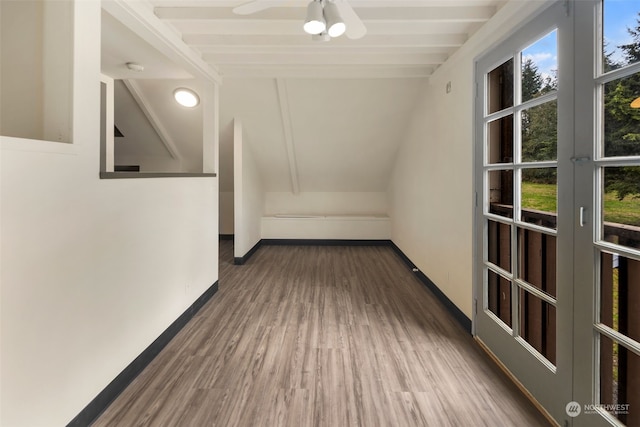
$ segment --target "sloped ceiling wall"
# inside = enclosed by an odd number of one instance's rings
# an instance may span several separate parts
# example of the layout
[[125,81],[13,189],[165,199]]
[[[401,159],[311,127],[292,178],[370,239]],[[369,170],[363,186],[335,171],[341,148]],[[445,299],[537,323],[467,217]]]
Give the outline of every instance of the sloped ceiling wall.
[[252,143],[251,147],[258,163],[265,190],[270,191],[274,188],[284,188],[286,192],[291,189],[288,174],[288,164],[279,104],[277,94],[276,81],[272,79],[226,79],[220,90],[220,126],[223,131],[220,140],[220,179],[221,191],[233,191],[233,175],[224,173],[226,171],[232,171],[233,157],[233,134],[227,131],[232,124],[235,117],[242,121],[245,138]]
[[172,157],[132,96],[122,80],[114,80],[114,87],[115,107],[114,112],[115,124],[124,136],[115,138],[114,147],[115,165],[126,165],[133,162],[137,164],[141,163],[141,159],[145,159],[151,154],[158,160],[170,162]]
[[420,80],[408,79],[369,79],[363,80],[350,79],[346,80],[296,80],[287,82],[292,126],[299,173],[301,191],[354,192],[386,191],[389,177],[399,145],[403,138],[415,102]]
[[[234,117],[240,118],[256,158],[266,192],[285,192],[294,190],[292,180],[297,178],[299,192],[383,192],[387,189],[389,178],[399,145],[403,138],[413,109],[425,80],[417,78],[351,79],[226,79],[221,89],[221,188],[233,188],[228,182],[227,165],[232,161],[231,136],[226,130]],[[290,142],[294,158],[287,153],[287,136],[283,127],[290,122]],[[287,98],[281,103],[282,95]]]

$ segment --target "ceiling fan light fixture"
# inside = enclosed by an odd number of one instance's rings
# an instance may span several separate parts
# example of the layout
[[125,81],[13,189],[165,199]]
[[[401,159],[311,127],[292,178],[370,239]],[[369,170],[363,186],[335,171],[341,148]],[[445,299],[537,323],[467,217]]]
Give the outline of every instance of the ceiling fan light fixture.
[[321,1],[317,0],[312,0],[309,4],[307,10],[307,16],[303,27],[305,32],[312,35],[320,34],[326,30],[326,23],[324,19],[323,13],[323,9]]
[[185,88],[179,88],[174,91],[174,97],[177,102],[184,107],[191,108],[195,107],[199,104],[200,100],[197,94],[193,90]]
[[330,37],[334,38],[340,36],[346,32],[346,26],[335,3],[329,0],[325,3],[324,10],[324,16],[326,21],[327,31]]
[[327,42],[331,40],[331,38],[327,32],[323,32],[321,33],[312,35],[312,40],[318,42]]

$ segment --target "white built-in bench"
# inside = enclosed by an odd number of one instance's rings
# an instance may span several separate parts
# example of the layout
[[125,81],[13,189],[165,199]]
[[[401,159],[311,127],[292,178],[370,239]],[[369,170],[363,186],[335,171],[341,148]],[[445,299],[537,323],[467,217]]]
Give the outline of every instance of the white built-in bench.
[[262,217],[262,239],[333,239],[356,240],[385,240],[390,239],[390,220],[388,216],[375,214],[369,215],[335,215],[280,214]]

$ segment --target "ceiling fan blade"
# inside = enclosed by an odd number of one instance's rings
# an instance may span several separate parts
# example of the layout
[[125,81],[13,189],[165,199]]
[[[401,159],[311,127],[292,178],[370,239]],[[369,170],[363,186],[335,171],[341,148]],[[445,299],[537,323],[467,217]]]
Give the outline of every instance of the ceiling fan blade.
[[289,0],[255,0],[250,2],[243,4],[232,9],[233,13],[240,15],[249,15],[255,13],[274,7],[276,7],[287,2]]
[[350,39],[359,39],[365,36],[367,32],[367,30],[363,22],[346,0],[335,0],[335,3],[338,8],[346,26],[346,36]]

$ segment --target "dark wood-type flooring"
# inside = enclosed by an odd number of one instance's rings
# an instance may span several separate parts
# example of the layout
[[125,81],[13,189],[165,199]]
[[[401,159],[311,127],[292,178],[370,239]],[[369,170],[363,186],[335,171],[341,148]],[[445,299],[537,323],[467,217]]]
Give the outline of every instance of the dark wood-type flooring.
[[296,426],[365,426],[544,426],[549,425],[418,280],[390,247],[264,246],[243,266],[233,266],[232,241],[221,241],[219,291],[192,320],[94,423],[94,427],[119,426]]

